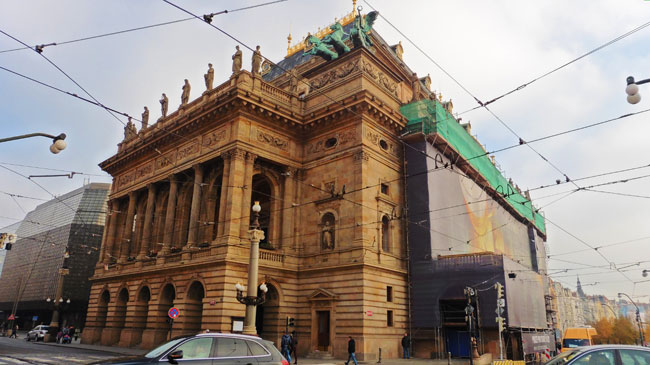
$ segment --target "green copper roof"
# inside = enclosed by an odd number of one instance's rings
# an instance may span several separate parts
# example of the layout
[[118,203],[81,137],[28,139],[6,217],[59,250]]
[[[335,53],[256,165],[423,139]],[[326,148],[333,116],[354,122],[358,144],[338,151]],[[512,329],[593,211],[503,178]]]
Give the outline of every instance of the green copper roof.
[[420,100],[401,107],[401,112],[408,120],[406,128],[408,133],[439,134],[471,165],[489,182],[490,186],[500,193],[513,208],[522,216],[532,222],[542,233],[546,234],[544,217],[538,213],[533,213],[531,207],[532,203],[516,190],[493,164],[480,144],[457,121],[443,106],[440,102],[432,100]]

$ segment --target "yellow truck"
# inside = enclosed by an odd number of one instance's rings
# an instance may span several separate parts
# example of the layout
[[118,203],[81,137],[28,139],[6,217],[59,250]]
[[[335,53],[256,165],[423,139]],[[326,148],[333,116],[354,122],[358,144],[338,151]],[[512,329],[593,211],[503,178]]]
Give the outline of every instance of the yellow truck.
[[564,352],[576,347],[589,346],[593,344],[593,337],[597,335],[597,333],[595,329],[591,327],[581,327],[577,328],[567,328],[565,331],[564,336],[562,340],[562,345],[561,352]]

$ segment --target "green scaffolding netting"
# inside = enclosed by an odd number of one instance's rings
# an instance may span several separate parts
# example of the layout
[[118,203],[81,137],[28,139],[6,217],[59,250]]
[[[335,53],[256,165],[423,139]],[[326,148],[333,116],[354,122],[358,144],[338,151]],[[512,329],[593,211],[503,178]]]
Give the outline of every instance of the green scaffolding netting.
[[432,100],[420,100],[401,107],[401,112],[408,120],[406,128],[407,134],[419,133],[430,134],[439,134],[489,182],[490,186],[500,193],[515,210],[534,224],[542,233],[546,235],[544,217],[538,213],[533,213],[531,207],[532,203],[516,190],[493,164],[483,148],[456,120],[443,106],[440,102]]

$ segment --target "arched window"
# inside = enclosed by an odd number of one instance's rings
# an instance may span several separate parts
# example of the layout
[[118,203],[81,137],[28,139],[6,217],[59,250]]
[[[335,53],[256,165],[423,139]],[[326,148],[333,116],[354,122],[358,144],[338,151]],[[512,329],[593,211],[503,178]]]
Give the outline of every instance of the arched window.
[[390,220],[385,214],[382,218],[381,223],[381,236],[382,250],[386,252],[390,252]]
[[322,216],[321,221],[321,250],[330,250],[334,249],[335,245],[335,234],[336,230],[335,223],[335,216],[331,213],[327,213]]
[[[261,210],[259,214],[259,219],[260,229],[264,231],[264,239],[260,241],[260,247],[266,248],[270,248],[269,239],[269,229],[271,226],[271,216],[273,204],[272,203],[272,189],[271,184],[266,177],[260,174],[253,176],[252,184],[251,203],[258,201],[261,207]],[[252,224],[254,220],[254,215],[250,213],[250,223]],[[248,207],[248,208],[250,212],[250,207]]]

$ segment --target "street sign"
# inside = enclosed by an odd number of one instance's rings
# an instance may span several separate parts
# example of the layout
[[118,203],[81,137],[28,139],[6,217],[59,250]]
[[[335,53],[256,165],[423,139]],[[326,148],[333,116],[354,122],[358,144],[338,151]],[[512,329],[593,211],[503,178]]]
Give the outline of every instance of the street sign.
[[8,320],[15,320],[15,318],[13,314],[11,314],[8,318]]
[[372,316],[373,314],[373,312],[369,310],[367,311],[366,312],[367,317],[368,316]]
[[175,307],[171,307],[168,312],[168,316],[173,319],[177,318],[179,315],[180,314],[178,309]]

